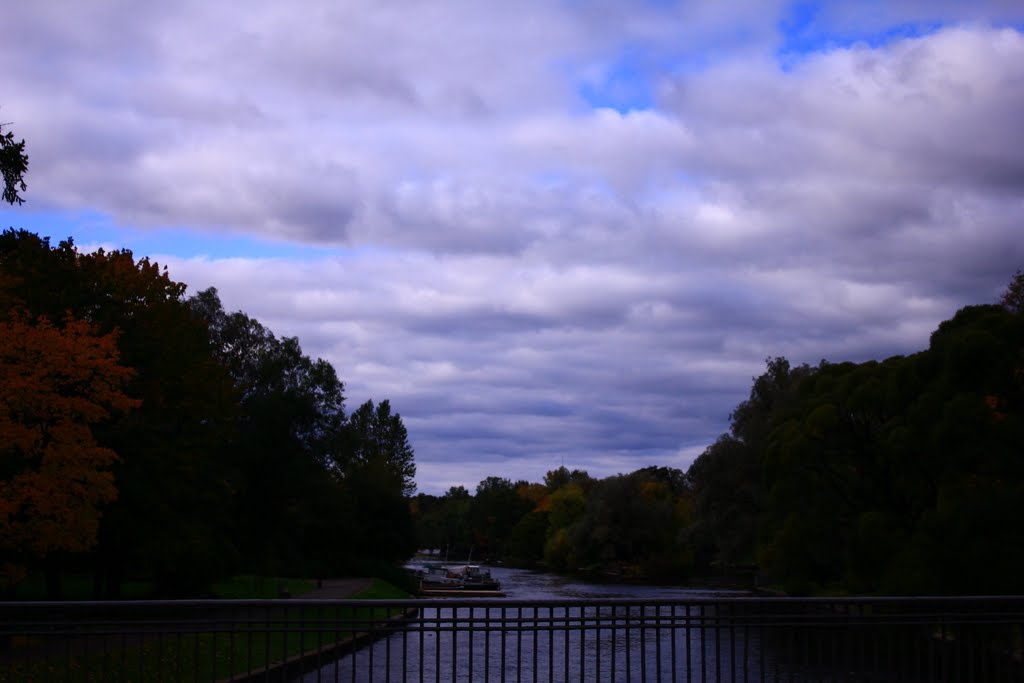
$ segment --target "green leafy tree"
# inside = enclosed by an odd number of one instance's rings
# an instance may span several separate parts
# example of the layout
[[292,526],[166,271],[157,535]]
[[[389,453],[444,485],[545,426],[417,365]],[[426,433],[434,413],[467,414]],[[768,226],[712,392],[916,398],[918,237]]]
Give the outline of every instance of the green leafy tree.
[[530,501],[521,497],[517,491],[518,486],[526,482],[515,483],[506,478],[491,476],[478,483],[470,509],[470,516],[474,540],[474,553],[489,558],[504,558],[508,553],[512,530],[521,517],[533,507]]
[[987,593],[1013,591],[1015,578],[1024,568],[1024,505],[1020,504],[1024,475],[1019,446],[1024,440],[1024,388],[1020,380],[1024,346],[1024,320],[1002,306],[967,306],[936,330],[926,351],[881,362],[827,364],[802,383],[796,399],[773,420],[765,458],[765,476],[768,489],[760,556],[765,568],[792,591],[809,592],[834,587],[861,592]]
[[350,416],[346,430],[347,439],[346,448],[336,455],[337,467],[343,472],[351,468],[373,463],[380,468],[381,473],[396,483],[402,495],[411,496],[416,491],[414,452],[400,414],[391,412],[390,402],[386,400],[375,406],[372,400],[367,400]]
[[280,338],[243,312],[226,313],[214,288],[198,293],[188,301],[194,316],[206,324],[215,356],[231,376],[239,405],[236,436],[224,445],[232,467],[232,486],[235,492],[234,523],[243,563],[249,570],[270,573],[327,571],[340,557],[321,540],[326,537],[348,538],[353,534],[351,505],[332,471],[334,454],[343,442],[345,425],[343,385],[328,362],[306,356],[296,338]]

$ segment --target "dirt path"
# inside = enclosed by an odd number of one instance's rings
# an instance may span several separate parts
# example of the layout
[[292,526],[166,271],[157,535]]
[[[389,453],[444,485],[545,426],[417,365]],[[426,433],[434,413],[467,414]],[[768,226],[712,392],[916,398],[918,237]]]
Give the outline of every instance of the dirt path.
[[324,579],[320,588],[315,588],[311,591],[294,597],[305,599],[344,599],[353,597],[371,586],[373,578],[353,578]]

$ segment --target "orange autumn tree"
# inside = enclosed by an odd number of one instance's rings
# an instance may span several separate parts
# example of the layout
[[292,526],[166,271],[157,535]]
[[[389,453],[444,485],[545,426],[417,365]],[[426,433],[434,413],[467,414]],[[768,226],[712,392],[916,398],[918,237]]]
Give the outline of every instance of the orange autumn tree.
[[63,327],[56,327],[43,317],[34,321],[17,314],[0,323],[0,583],[10,586],[24,575],[26,563],[41,560],[54,551],[81,552],[95,545],[102,507],[118,496],[109,467],[118,459],[116,453],[97,444],[91,426],[107,418],[114,411],[127,411],[140,403],[121,391],[133,371],[118,364],[116,333],[98,336],[85,321],[68,320]]

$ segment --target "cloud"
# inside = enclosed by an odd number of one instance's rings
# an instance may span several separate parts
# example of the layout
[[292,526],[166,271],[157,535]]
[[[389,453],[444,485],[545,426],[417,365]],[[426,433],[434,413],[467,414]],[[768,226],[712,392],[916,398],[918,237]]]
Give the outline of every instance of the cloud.
[[[1014,6],[904,3],[886,3],[882,21],[822,3],[796,28],[786,28],[791,7],[783,3],[487,3],[186,3],[165,7],[97,1],[69,4],[22,3],[0,30],[0,66],[11,79],[2,115],[31,146],[30,203],[50,216],[96,214],[105,220],[96,242],[160,234],[154,256],[193,290],[216,285],[227,307],[244,309],[279,334],[299,336],[307,353],[328,358],[346,382],[350,405],[389,398],[410,427],[423,489],[437,491],[494,474],[536,480],[562,462],[600,476],[657,463],[683,467],[717,435],[768,355],[785,355],[795,362],[875,358],[922,349],[935,325],[964,304],[993,300],[1023,260],[1024,170],[1017,150],[1024,148],[1024,38]],[[245,240],[244,254],[224,256],[224,245]]]

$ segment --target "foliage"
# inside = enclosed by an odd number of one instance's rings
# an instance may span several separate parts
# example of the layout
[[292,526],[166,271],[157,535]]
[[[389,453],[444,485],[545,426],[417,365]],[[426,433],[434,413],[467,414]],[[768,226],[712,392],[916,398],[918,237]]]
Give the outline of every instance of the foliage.
[[1011,312],[1019,314],[1024,313],[1024,271],[1018,270],[1005,291],[1001,298],[1000,303]]
[[59,329],[43,317],[33,321],[15,312],[8,321],[0,321],[0,553],[9,561],[4,569],[8,583],[23,574],[26,560],[42,560],[55,551],[78,552],[89,550],[96,542],[102,507],[118,496],[110,467],[118,459],[115,451],[97,444],[92,425],[140,404],[122,391],[133,373],[119,364],[115,333],[98,336],[87,322],[70,319]]
[[399,414],[392,414],[389,400],[385,400],[375,407],[373,400],[368,400],[351,415],[346,430],[347,447],[335,456],[335,465],[342,471],[378,464],[398,485],[403,496],[412,496],[416,491],[414,453],[408,438],[407,432]]
[[268,573],[303,571],[319,575],[352,570],[365,558],[405,559],[415,550],[407,494],[415,490],[413,451],[400,415],[391,413],[390,403],[367,401],[347,419],[344,412],[344,387],[329,362],[305,356],[296,338],[280,338],[243,312],[225,313],[216,290],[211,287],[188,300],[194,314],[207,324],[215,355],[233,378],[240,405],[238,438],[227,447],[236,473],[236,520],[244,564]]
[[1024,318],[998,306],[969,306],[939,326],[925,352],[875,363],[828,365],[804,382],[791,409],[777,413],[764,458],[768,504],[762,527],[761,556],[764,568],[791,588],[816,591],[835,584],[857,592],[1013,592],[1024,563],[1024,504],[1024,463],[1020,458],[1020,444],[1024,442]]
[[[92,366],[111,358],[132,369],[106,385],[119,387],[134,410],[98,412],[75,415],[80,433],[52,428],[49,433],[69,444],[76,438],[79,463],[91,463],[102,475],[96,482],[83,475],[58,493],[72,492],[92,507],[62,524],[68,536],[87,540],[53,545],[47,534],[32,532],[33,542],[61,552],[36,553],[5,547],[5,561],[17,550],[56,578],[62,572],[93,570],[97,595],[116,596],[124,579],[132,574],[153,578],[159,595],[193,595],[203,592],[212,580],[242,568],[267,574],[298,571],[323,575],[355,566],[364,559],[404,559],[414,548],[409,505],[402,492],[413,490],[414,457],[402,420],[387,401],[367,407],[369,421],[351,426],[345,418],[343,386],[329,362],[305,356],[296,338],[280,338],[243,313],[225,313],[214,289],[185,300],[185,285],[171,280],[166,269],[127,250],[80,253],[70,238],[56,245],[27,231],[6,230],[0,237],[0,321],[20,327],[4,331],[3,342],[10,345],[5,381],[26,381],[31,369],[47,382],[71,382],[57,393],[68,400],[88,395],[89,380],[103,385],[104,374]],[[4,499],[4,515],[41,502],[25,493],[45,489],[20,480]],[[42,335],[56,346],[43,363],[13,356]],[[12,446],[3,450],[3,482],[24,470]],[[86,330],[102,347],[82,341],[73,350],[53,340],[85,338]],[[5,395],[25,402],[31,393],[14,394],[14,385]],[[372,433],[359,433],[359,425],[371,424]],[[72,372],[93,374],[79,381]]]
[[12,132],[3,133],[0,123],[0,172],[2,172],[4,183],[3,200],[11,204],[22,204],[24,200],[19,193],[25,191],[27,187],[24,176],[28,168],[28,157],[25,153],[25,141],[16,142]]

